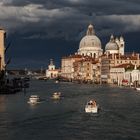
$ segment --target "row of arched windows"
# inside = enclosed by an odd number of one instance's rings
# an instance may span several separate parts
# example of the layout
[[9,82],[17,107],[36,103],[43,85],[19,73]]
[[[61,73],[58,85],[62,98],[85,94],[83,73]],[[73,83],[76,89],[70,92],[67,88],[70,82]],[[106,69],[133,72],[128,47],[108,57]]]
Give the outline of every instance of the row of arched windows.
[[98,56],[97,53],[82,53],[83,56],[90,56],[94,58],[96,58]]

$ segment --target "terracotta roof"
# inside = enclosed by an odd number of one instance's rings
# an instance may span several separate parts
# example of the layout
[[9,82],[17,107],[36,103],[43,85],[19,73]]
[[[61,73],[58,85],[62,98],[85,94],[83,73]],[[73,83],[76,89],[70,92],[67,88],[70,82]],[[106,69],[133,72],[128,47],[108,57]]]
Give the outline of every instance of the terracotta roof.
[[133,67],[135,66],[130,63],[126,63],[128,64],[123,64],[116,66],[112,67],[115,68],[125,68],[132,67],[133,65]]

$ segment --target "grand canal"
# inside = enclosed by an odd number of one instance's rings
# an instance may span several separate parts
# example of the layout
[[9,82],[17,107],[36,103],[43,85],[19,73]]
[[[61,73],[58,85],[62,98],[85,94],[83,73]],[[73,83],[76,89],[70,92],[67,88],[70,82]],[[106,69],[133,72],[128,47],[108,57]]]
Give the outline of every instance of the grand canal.
[[[140,140],[140,92],[134,90],[134,89],[119,87],[113,87],[105,85],[91,85],[85,84],[63,83],[59,83],[40,81],[31,81],[31,87],[28,89],[26,94],[20,93],[13,95],[0,95],[0,140],[94,140]],[[96,99],[97,103],[100,105],[101,109],[98,114],[86,114],[84,111],[84,107],[86,103],[89,99]],[[31,94],[36,94],[40,96],[43,100],[40,104],[32,106],[29,104],[27,102]],[[58,101],[54,101],[50,98],[53,92],[57,92],[55,91],[60,91],[64,97]]]

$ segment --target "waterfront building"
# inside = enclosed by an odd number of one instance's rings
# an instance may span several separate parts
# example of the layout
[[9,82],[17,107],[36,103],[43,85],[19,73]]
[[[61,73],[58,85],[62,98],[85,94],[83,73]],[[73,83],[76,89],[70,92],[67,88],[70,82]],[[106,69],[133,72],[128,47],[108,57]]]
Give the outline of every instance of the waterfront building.
[[103,55],[101,58],[101,71],[100,69],[101,73],[101,77],[100,78],[101,82],[105,83],[109,83],[108,82],[110,71],[110,62],[111,62],[109,58],[107,57],[105,56],[107,55]]
[[[61,61],[61,67],[62,71],[61,72],[61,76],[62,76],[69,79],[75,79],[84,80],[88,81],[88,80],[104,82],[109,83],[113,83],[118,82],[116,83],[121,84],[122,81],[125,77],[126,72],[126,68],[121,66],[130,64],[134,66],[135,65],[140,68],[140,57],[139,53],[125,53],[125,41],[123,37],[121,35],[118,39],[118,37],[115,38],[112,34],[110,37],[110,39],[105,46],[105,49],[104,54],[102,47],[100,39],[95,35],[95,31],[93,25],[89,24],[86,35],[81,40],[79,46],[79,48],[76,54],[68,56],[69,57],[63,57]],[[140,79],[140,77],[138,77],[138,82]]]
[[48,68],[46,71],[46,77],[51,79],[56,78],[58,77],[60,70],[55,68],[55,66],[52,59],[50,61],[50,65],[49,63]]
[[110,69],[110,83],[115,83],[119,85],[125,85],[123,84],[128,85],[134,85],[135,83],[140,84],[140,70],[138,69],[137,68],[135,64],[135,66],[131,64],[122,64],[124,65],[117,66],[113,68]]
[[[112,74],[115,72],[111,71],[115,69],[118,67],[125,66],[123,65],[128,65],[130,64],[134,66],[135,65],[139,67],[140,65],[140,58],[139,53],[125,53],[125,42],[123,37],[121,36],[118,40],[118,38],[115,39],[113,35],[111,35],[110,40],[107,44],[106,43],[104,55],[102,55],[101,68],[101,80],[104,81],[108,82],[109,83],[114,83],[112,82],[116,80],[116,78],[114,79],[112,79]],[[116,77],[119,77],[117,76],[118,74],[119,76],[120,70],[118,70],[118,71]],[[120,82],[120,79],[118,79],[117,83]]]
[[5,70],[5,43],[4,45],[5,37],[5,31],[2,29],[0,29],[0,71],[3,70]]
[[99,61],[98,61],[93,58],[89,56],[83,56],[82,60],[76,61],[74,64],[74,78],[75,80],[88,81],[92,81],[99,82],[100,72],[99,68],[100,70],[100,65]]
[[140,58],[138,53],[126,53],[123,55],[115,53],[116,54],[107,54],[103,56],[102,55],[101,72],[101,80],[103,76],[104,77],[106,78],[105,81],[109,83],[111,82],[112,84],[112,80],[110,76],[111,74],[111,68],[117,67],[115,68],[120,67],[127,68],[127,66],[132,65],[134,68],[135,64],[137,67],[140,67]]
[[133,70],[131,69],[127,70],[125,73],[124,80],[125,78],[128,82],[129,83],[136,84],[134,83],[140,84],[140,71],[138,68],[137,70],[136,64]]
[[122,85],[122,81],[124,80],[125,74],[125,68],[123,67],[113,67],[115,68],[111,68],[110,71],[110,79],[109,77],[110,81],[108,81],[108,83],[119,84],[117,85]]
[[[101,75],[99,74],[100,70],[99,69],[99,63],[95,63],[95,62],[99,62],[99,57],[102,56],[103,52],[100,39],[95,35],[95,31],[93,25],[90,24],[88,27],[87,31],[86,36],[83,37],[80,42],[78,52],[73,55],[71,55],[67,57],[63,57],[61,61],[61,76],[70,79],[78,79],[80,78],[82,80],[93,80],[93,77],[97,79],[98,76],[97,77],[94,75]],[[99,71],[99,72],[97,72],[97,68]],[[93,65],[94,63],[94,67]],[[94,73],[96,74],[93,74]]]
[[82,56],[77,54],[73,55],[71,55],[67,57],[63,57],[61,61],[61,76],[66,78],[70,80],[73,79],[74,79],[74,63],[77,61],[82,60]]

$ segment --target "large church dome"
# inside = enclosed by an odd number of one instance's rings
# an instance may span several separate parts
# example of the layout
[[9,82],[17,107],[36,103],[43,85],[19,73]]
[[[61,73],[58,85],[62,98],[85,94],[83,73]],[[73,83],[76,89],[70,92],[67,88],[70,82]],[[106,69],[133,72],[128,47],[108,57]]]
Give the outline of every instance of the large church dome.
[[93,47],[97,48],[95,47],[100,48],[101,48],[101,43],[98,37],[94,35],[92,36],[87,36],[83,37],[81,41],[80,42],[79,48]]
[[101,43],[100,39],[95,35],[95,31],[94,30],[93,25],[90,24],[88,27],[87,31],[86,36],[84,36],[80,42],[79,47],[78,53],[82,55],[89,55],[93,57],[93,56],[97,58],[99,56],[102,54]]

